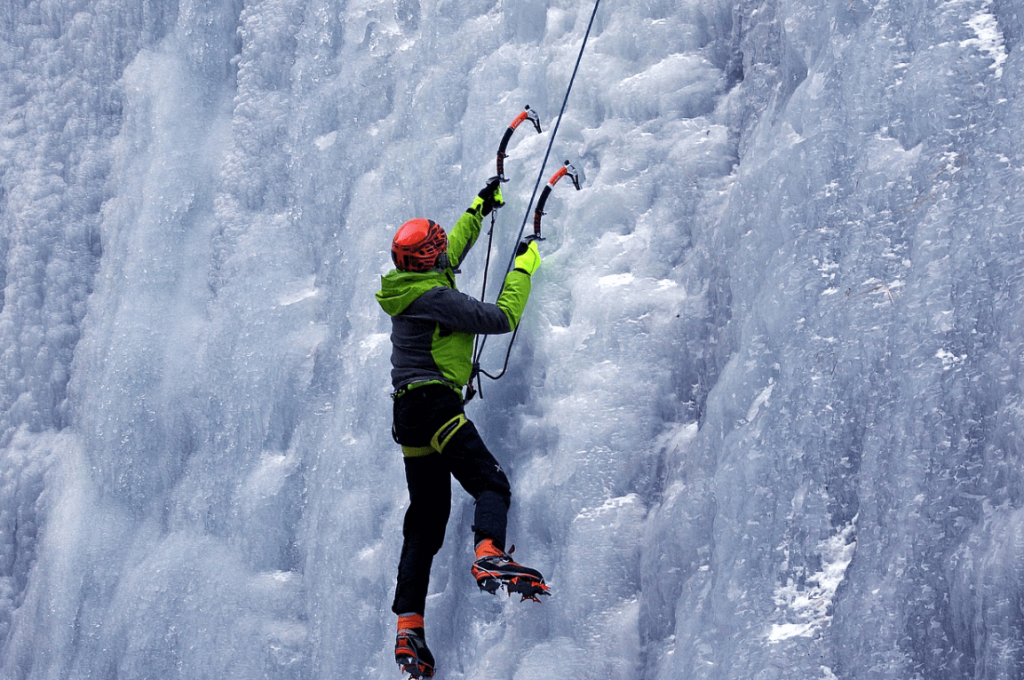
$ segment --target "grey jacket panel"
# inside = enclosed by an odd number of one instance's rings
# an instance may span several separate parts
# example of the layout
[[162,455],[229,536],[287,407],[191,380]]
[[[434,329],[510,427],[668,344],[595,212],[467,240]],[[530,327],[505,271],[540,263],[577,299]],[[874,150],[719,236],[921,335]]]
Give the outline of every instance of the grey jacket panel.
[[473,337],[477,334],[503,334],[511,331],[507,315],[495,304],[482,302],[453,289],[437,287],[426,292],[414,301],[401,313],[392,317],[392,381],[395,389],[417,382],[440,380],[462,387],[468,378],[472,360]]

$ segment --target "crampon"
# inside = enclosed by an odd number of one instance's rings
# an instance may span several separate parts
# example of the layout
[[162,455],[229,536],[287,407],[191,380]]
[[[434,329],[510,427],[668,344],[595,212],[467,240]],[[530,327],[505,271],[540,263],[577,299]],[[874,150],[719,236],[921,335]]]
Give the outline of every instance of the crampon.
[[514,546],[508,553],[500,552],[482,556],[474,562],[472,571],[480,589],[492,594],[504,586],[510,597],[514,593],[521,595],[521,601],[530,600],[540,602],[539,595],[550,595],[550,587],[546,585],[540,572],[512,561],[510,554],[514,550]]
[[422,637],[418,632],[408,631],[400,631],[396,640],[395,659],[403,673],[407,673],[412,678],[431,678],[434,674],[434,660]]
[[507,581],[505,585],[510,597],[514,593],[521,595],[521,601],[530,600],[540,603],[539,595],[551,595],[549,586],[542,581],[536,581],[530,580],[523,577],[518,577]]
[[513,593],[521,595],[521,601],[530,600],[537,602],[541,602],[538,596],[543,595],[551,595],[549,586],[542,580],[538,581],[523,577],[514,577],[510,579],[502,579],[494,577],[486,577],[477,580],[480,589],[492,594],[497,592],[503,586],[511,597]]

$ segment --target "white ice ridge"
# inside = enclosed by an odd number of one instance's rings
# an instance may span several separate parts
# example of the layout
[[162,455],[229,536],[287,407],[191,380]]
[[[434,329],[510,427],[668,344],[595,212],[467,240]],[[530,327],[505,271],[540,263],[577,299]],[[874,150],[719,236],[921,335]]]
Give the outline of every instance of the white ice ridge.
[[768,635],[769,642],[775,643],[797,637],[815,637],[832,619],[828,610],[856,550],[856,529],[857,515],[835,535],[820,542],[816,551],[822,558],[822,567],[820,571],[808,577],[802,586],[790,580],[775,591],[774,600],[778,607],[775,614],[783,619],[785,623],[773,624]]
[[748,409],[746,418],[747,422],[752,422],[759,412],[762,406],[767,405],[775,386],[774,380],[771,380],[766,388],[764,388]]
[[308,299],[316,297],[320,294],[320,290],[314,285],[315,277],[307,277],[306,279],[297,282],[288,290],[281,295],[278,299],[278,305],[283,307],[293,305]]
[[1003,65],[1008,58],[1008,54],[1005,45],[1004,37],[999,27],[997,19],[988,9],[991,3],[983,10],[964,23],[975,32],[976,38],[968,39],[960,42],[961,47],[975,47],[989,58],[993,59],[993,64],[989,67],[994,70],[996,78],[1001,78],[1003,71]]

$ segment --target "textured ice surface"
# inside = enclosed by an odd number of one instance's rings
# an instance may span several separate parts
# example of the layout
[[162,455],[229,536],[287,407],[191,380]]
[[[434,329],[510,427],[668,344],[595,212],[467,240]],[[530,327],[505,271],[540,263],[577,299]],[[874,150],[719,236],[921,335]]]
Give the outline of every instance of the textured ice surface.
[[[395,678],[391,601],[406,498],[401,458],[389,435],[388,322],[373,299],[395,227],[420,215],[450,226],[489,177],[503,129],[527,103],[541,114],[545,135],[523,127],[511,141],[493,254],[500,271],[527,211],[534,183],[571,158],[588,176],[581,192],[560,184],[548,202],[542,262],[507,375],[468,408],[515,487],[509,534],[520,558],[546,574],[555,594],[541,606],[481,595],[469,575],[472,505],[459,491],[427,605],[427,636],[444,678],[926,679],[1024,678],[1024,365],[1024,162],[1020,8],[1009,0],[603,2],[546,170],[539,168],[593,5],[567,2],[266,0],[14,0],[0,9],[0,678],[58,678]],[[463,264],[462,289],[481,290],[484,243]],[[500,367],[506,342],[488,342],[484,368]]]

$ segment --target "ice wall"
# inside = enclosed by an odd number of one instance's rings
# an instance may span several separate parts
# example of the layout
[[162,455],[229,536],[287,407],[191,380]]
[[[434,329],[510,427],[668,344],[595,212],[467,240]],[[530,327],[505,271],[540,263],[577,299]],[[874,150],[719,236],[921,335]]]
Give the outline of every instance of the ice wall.
[[[556,594],[541,606],[481,595],[469,576],[472,507],[460,491],[433,575],[426,631],[442,677],[534,680],[592,675],[609,678],[1024,678],[1022,408],[1022,149],[1021,9],[1001,0],[602,3],[544,179],[567,157],[587,172],[582,192],[560,185],[549,202],[542,264],[507,374],[468,409],[514,484],[510,534],[520,558],[544,571]],[[15,0],[0,9],[0,678],[395,678],[391,600],[406,498],[401,458],[389,436],[388,322],[373,300],[394,228],[414,215],[452,224],[490,174],[500,133],[527,102],[543,116],[545,135],[523,128],[513,139],[493,258],[501,268],[517,235],[593,5],[556,2]],[[480,291],[484,244],[463,267],[462,289]],[[484,367],[499,367],[506,342],[489,341]]]

